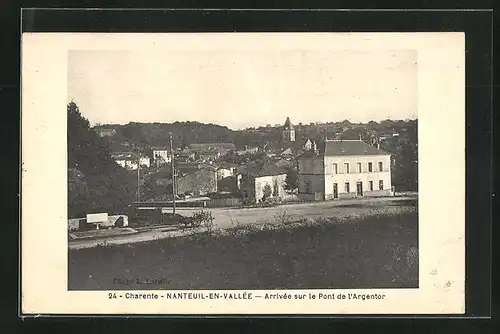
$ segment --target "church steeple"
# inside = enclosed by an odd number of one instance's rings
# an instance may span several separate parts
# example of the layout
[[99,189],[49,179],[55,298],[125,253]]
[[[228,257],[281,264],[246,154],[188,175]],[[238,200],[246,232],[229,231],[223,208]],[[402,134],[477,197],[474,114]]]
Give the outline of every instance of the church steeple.
[[283,133],[283,140],[286,141],[294,142],[295,140],[295,132],[293,124],[291,122],[289,117],[287,117],[284,125],[283,128],[282,135]]

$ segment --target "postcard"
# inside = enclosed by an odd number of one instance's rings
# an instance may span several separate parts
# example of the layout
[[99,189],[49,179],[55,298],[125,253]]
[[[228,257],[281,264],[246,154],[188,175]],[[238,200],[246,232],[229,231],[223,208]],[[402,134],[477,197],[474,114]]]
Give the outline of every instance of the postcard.
[[113,314],[232,315],[463,314],[465,310],[465,34],[455,33],[28,33],[22,34],[22,268],[22,314]]

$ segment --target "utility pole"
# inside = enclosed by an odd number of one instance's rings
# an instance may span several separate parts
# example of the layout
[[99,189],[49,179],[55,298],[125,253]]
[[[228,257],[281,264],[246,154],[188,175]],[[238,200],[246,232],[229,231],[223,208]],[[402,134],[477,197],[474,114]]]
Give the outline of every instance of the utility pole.
[[175,216],[176,204],[176,199],[175,172],[174,159],[174,155],[172,139],[172,133],[169,134],[170,140],[171,162],[172,174],[172,182],[173,202],[173,213]]
[[140,152],[138,148],[137,155],[137,201],[139,204],[140,200]]

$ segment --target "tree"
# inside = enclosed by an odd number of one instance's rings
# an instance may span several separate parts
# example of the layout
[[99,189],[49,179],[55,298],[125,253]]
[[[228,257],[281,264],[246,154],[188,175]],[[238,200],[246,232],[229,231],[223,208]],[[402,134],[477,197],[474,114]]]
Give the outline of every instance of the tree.
[[273,187],[273,197],[279,196],[279,185],[277,180],[274,180]]
[[271,186],[267,183],[266,183],[263,189],[263,195],[262,200],[264,201],[272,195],[272,190]]
[[79,108],[72,100],[67,106],[68,148],[68,216],[73,217],[80,217],[86,213],[102,211],[112,214],[121,213],[135,198],[137,186],[137,179],[134,172],[127,171],[120,166],[112,159],[108,145],[90,126],[89,121],[81,115]]
[[296,170],[292,168],[290,168],[286,176],[285,183],[285,190],[292,191],[298,188],[299,186],[298,174]]

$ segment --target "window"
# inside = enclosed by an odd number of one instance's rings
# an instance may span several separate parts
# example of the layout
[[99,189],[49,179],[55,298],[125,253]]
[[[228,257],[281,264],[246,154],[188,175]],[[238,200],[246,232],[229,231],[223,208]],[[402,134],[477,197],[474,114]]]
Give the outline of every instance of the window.
[[333,163],[333,174],[338,174],[338,170],[337,163]]
[[362,164],[361,163],[357,163],[357,172],[360,173],[362,172]]
[[383,190],[384,188],[383,180],[380,180],[379,183],[379,190]]
[[383,162],[380,162],[378,163],[379,171],[383,171]]
[[345,192],[348,193],[350,192],[350,187],[349,182],[346,182],[345,185]]
[[369,190],[372,191],[373,191],[373,181],[369,181]]
[[344,163],[344,167],[345,173],[349,173],[349,163]]
[[372,162],[369,162],[368,165],[368,171],[370,172],[374,171],[372,169]]

